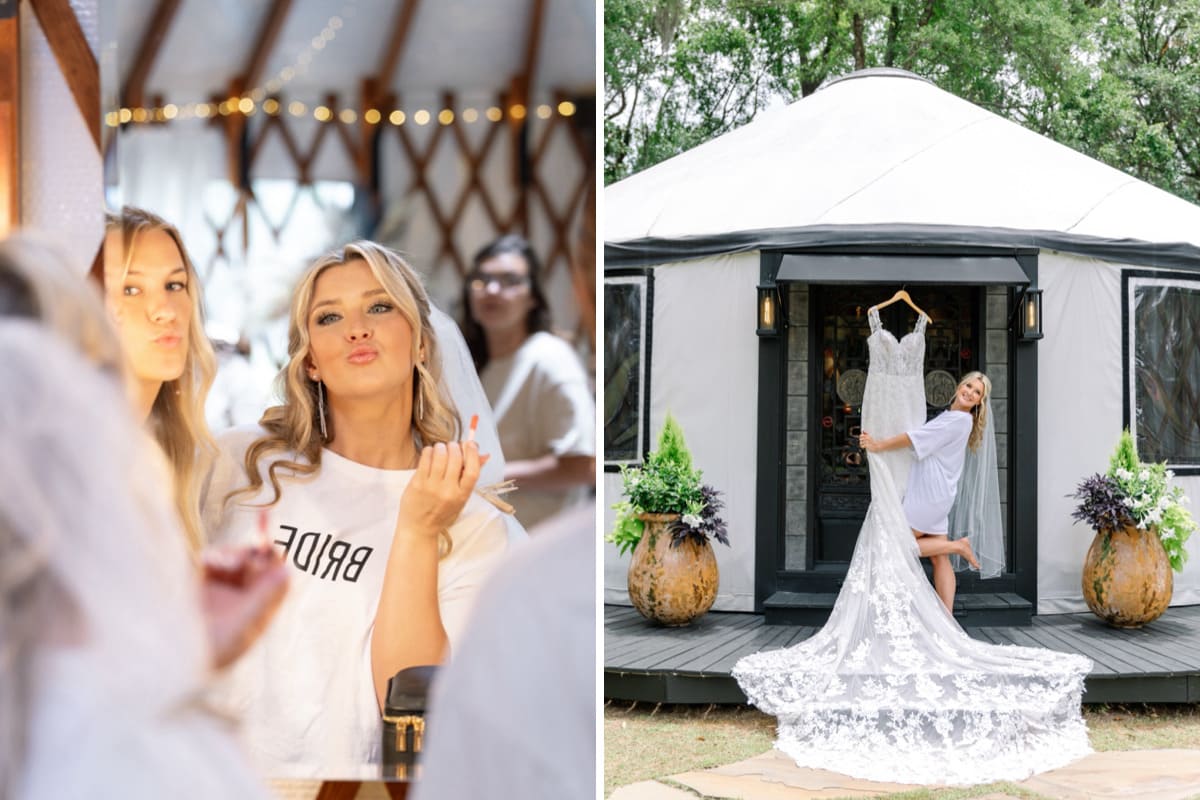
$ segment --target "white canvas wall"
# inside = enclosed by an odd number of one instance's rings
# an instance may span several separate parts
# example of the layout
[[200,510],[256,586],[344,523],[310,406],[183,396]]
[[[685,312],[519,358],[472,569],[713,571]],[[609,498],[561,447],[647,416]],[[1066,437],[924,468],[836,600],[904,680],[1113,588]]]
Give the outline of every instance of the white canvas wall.
[[[697,463],[708,481],[725,491],[732,548],[715,547],[722,576],[717,610],[753,610],[757,372],[757,340],[752,299],[759,269],[758,253],[661,266],[654,272],[653,347],[651,358],[651,426],[656,437],[668,408],[679,418]],[[1105,469],[1122,427],[1121,265],[1046,251],[1039,258],[1039,284],[1044,290],[1045,337],[1039,344],[1038,451],[1038,614],[1085,611],[1080,582],[1082,563],[1095,532],[1070,517],[1075,502],[1068,497],[1082,478]],[[1189,542],[1190,563],[1176,579],[1172,605],[1200,604],[1200,534]],[[611,544],[605,544],[605,603],[628,603],[626,584],[628,557],[621,558]],[[612,503],[620,498],[620,476],[604,473],[602,530],[612,531]],[[1176,479],[1192,499],[1200,503],[1200,476],[1181,476]]]
[[[752,611],[754,600],[755,513],[757,433],[758,357],[755,302],[759,265],[758,252],[655,267],[650,397],[652,435],[656,438],[668,410],[679,420],[696,466],[704,472],[704,480],[723,492],[731,547],[714,545],[721,577],[716,610]],[[628,557],[619,557],[613,545],[605,543],[604,602],[628,604],[627,583]],[[614,514],[610,506],[620,498],[620,475],[604,473],[602,525],[606,534],[612,530]]]
[[[1076,524],[1070,515],[1076,502],[1067,497],[1085,476],[1106,470],[1123,423],[1121,291],[1121,265],[1062,254],[1043,252],[1039,259],[1039,285],[1044,289],[1043,306],[1045,337],[1039,344],[1038,449],[1038,526],[1039,534],[1038,613],[1058,613],[1085,610],[1080,582],[1082,564],[1095,532],[1082,523]],[[1200,604],[1200,535],[1189,541],[1190,564],[1176,576],[1172,605]],[[1200,476],[1181,476],[1176,479],[1193,501],[1200,501]]]
[[[21,191],[20,206],[22,227],[45,234],[65,253],[81,274],[89,269],[103,237],[103,179],[101,158],[33,10],[26,3],[21,9]],[[74,2],[73,6],[94,53],[97,45],[97,15],[95,2]]]

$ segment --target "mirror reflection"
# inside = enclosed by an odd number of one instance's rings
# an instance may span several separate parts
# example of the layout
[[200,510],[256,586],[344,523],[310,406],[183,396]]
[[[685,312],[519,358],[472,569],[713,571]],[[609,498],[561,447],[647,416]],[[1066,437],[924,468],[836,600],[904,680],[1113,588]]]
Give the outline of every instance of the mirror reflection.
[[107,227],[104,254],[91,269],[126,351],[132,404],[164,452],[187,547],[205,571],[210,607],[244,616],[211,636],[220,673],[212,702],[238,719],[251,761],[271,776],[379,777],[392,678],[420,676],[458,650],[481,586],[527,529],[593,499],[595,5],[591,2],[312,0],[206,3],[177,0],[102,2],[101,13],[116,21],[116,58],[100,60],[116,102],[103,108]]

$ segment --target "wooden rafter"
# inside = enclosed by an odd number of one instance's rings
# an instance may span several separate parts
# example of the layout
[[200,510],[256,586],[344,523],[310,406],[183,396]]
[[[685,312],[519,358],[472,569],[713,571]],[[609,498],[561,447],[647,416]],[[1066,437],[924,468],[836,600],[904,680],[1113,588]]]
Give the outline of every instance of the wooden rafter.
[[261,28],[253,49],[239,78],[241,93],[252,89],[259,81],[291,8],[292,0],[274,0]]
[[526,48],[520,77],[524,84],[524,94],[527,99],[536,76],[537,63],[540,51],[541,37],[545,14],[546,0],[532,0],[532,4],[526,42]]
[[407,0],[398,8],[391,34],[381,55],[380,64],[375,74],[378,90],[386,92],[391,84],[392,78],[405,50],[419,4],[419,0]]
[[99,72],[96,58],[85,37],[69,0],[30,0],[35,13],[82,117],[98,151],[100,150],[100,105]]
[[0,4],[0,236],[5,236],[20,223],[20,45],[18,6],[16,0]]
[[528,205],[529,187],[523,184],[528,178],[526,171],[530,166],[522,132],[528,131],[531,91],[536,74],[545,9],[545,0],[531,0],[529,20],[525,43],[525,49],[520,72],[511,79],[509,103],[526,106],[526,116],[521,120],[509,115],[508,122],[511,135],[511,172],[518,199],[516,213],[516,220],[525,234],[529,235],[529,209]]
[[589,178],[586,197],[580,218],[580,224],[576,239],[574,251],[569,260],[570,270],[577,306],[580,312],[580,327],[588,338],[591,352],[595,354],[596,344],[596,261],[595,246],[596,222],[595,218],[596,204],[596,193],[594,163],[588,171]]
[[145,86],[152,68],[180,5],[180,0],[160,0],[138,49],[126,84],[122,91],[122,106],[133,108],[144,106]]

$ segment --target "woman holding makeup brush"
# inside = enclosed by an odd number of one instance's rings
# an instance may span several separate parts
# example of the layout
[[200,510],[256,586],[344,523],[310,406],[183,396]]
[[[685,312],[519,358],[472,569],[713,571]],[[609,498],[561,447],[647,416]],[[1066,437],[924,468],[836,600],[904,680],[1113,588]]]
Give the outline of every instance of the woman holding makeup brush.
[[280,375],[284,403],[266,410],[257,428],[233,430],[219,439],[220,454],[203,498],[205,527],[217,542],[269,541],[283,554],[292,574],[290,594],[261,641],[236,665],[220,700],[245,720],[247,743],[256,761],[272,775],[378,775],[380,715],[389,678],[405,667],[441,663],[452,649],[478,587],[506,546],[506,523],[498,509],[474,492],[486,456],[475,441],[460,442],[463,425],[443,379],[442,344],[432,322],[435,313],[415,272],[395,252],[362,240],[320,258],[302,277],[292,299],[288,362]]

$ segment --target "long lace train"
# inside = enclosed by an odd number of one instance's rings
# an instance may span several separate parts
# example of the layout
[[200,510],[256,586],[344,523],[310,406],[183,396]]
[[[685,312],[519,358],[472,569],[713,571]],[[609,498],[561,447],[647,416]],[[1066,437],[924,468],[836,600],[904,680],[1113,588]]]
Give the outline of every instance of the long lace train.
[[[917,545],[903,514],[901,492],[911,456],[899,451],[868,455],[872,498],[844,584],[827,624],[811,638],[788,649],[758,653],[739,660],[732,672],[753,705],[778,718],[777,747],[803,766],[827,769],[866,779],[922,784],[972,784],[1024,777],[1071,762],[1091,752],[1080,706],[1083,683],[1093,664],[1086,657],[1036,648],[990,644],[970,639],[946,610],[921,568]],[[915,380],[924,348],[919,329],[898,342],[882,329],[872,335],[872,362],[864,404],[864,429],[881,438],[910,428],[915,414],[924,415],[924,391]]]

